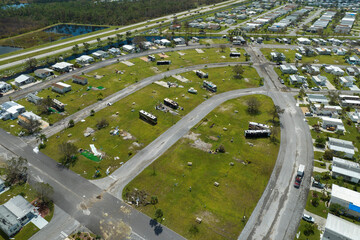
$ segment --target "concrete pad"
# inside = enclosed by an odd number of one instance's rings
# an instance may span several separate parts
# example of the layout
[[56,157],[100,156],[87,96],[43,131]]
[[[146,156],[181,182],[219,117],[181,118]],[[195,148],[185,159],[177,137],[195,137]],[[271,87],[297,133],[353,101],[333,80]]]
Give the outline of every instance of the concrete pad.
[[40,229],[40,230],[48,224],[48,221],[44,219],[44,218],[39,215],[35,217],[30,221],[34,224],[34,225]]
[[128,66],[131,66],[136,65],[134,63],[127,61],[122,61],[120,62]]
[[169,87],[167,83],[163,81],[155,81],[154,83],[164,87],[169,88]]
[[181,52],[176,52],[181,56],[184,56],[186,54]]
[[326,87],[330,90],[336,90],[336,89],[327,79],[326,83]]
[[185,83],[190,82],[188,79],[180,75],[172,75],[172,77],[180,81]]
[[201,49],[195,49],[197,53],[203,53],[205,52]]

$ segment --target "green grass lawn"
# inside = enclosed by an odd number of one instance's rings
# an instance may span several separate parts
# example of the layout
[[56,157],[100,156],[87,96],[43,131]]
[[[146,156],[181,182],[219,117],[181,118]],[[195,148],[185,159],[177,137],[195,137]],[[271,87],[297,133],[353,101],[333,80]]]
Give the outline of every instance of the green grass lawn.
[[[67,129],[59,133],[59,138],[52,136],[43,152],[56,160],[60,160],[61,155],[58,149],[59,142],[71,140],[78,148],[89,149],[89,144],[94,144],[97,148],[106,153],[106,157],[99,163],[91,161],[80,154],[76,165],[71,169],[86,178],[92,178],[94,172],[96,167],[101,167],[101,172],[103,172],[111,165],[111,172],[120,167],[120,162],[125,162],[129,159],[139,150],[151,142],[163,132],[202,102],[214,94],[201,89],[202,81],[194,72],[180,74],[192,82],[186,83],[177,82],[185,88],[165,88],[154,83],[115,103],[111,106],[104,109],[98,112],[92,117],[87,117],[84,122],[77,123],[75,127]],[[236,89],[254,87],[258,86],[259,78],[255,69],[250,67],[245,67],[244,79],[240,80],[233,79],[232,67],[223,67],[203,70],[209,73],[209,80],[218,86],[218,93],[225,92]],[[166,97],[177,101],[184,110],[177,110],[178,115],[174,115],[160,111],[154,109],[156,105],[163,101]],[[93,142],[91,137],[86,138],[83,134],[87,126],[95,129],[96,122],[105,117],[111,124],[106,128],[95,132],[94,136],[97,140]],[[138,118],[138,112],[142,109],[155,114],[158,118],[158,125],[152,126]],[[117,126],[135,136],[132,140],[125,140],[118,136],[110,136],[109,131]],[[198,90],[198,94],[194,95],[187,92],[190,86]],[[175,82],[176,80],[172,77],[164,80]],[[121,160],[113,160],[117,155]],[[71,133],[72,137],[66,137]]]
[[313,177],[316,177],[314,176],[319,175],[321,178],[320,182],[324,184],[327,184],[330,188],[332,184],[335,184],[340,186],[343,187],[350,189],[354,191],[360,192],[360,188],[357,187],[356,184],[350,182],[346,182],[340,179],[334,178],[333,179],[330,174],[330,177],[325,177],[325,176],[329,174],[329,172],[321,173],[317,172],[313,172]]
[[[349,65],[346,61],[345,62],[344,56],[334,55],[329,56],[323,55],[319,55],[311,57],[306,57],[304,54],[302,60],[297,61],[300,63],[307,63],[328,64]],[[265,57],[266,57],[271,60],[270,55],[271,51],[283,53],[286,57],[288,59],[290,59],[290,62],[293,63],[295,62],[295,53],[297,53],[297,51],[296,50],[284,49],[278,49],[262,48],[261,50]]]
[[[89,84],[84,86],[72,83],[70,79],[66,82],[72,86],[72,91],[63,95],[53,92],[50,87],[39,92],[38,96],[46,98],[48,96],[55,98],[66,104],[65,112],[61,114],[56,113],[49,115],[41,115],[38,111],[37,106],[32,103],[28,102],[24,99],[19,100],[18,103],[24,106],[26,109],[40,115],[46,121],[50,123],[54,123],[88,106],[97,102],[98,94],[101,93],[104,98],[134,83],[143,79],[166,71],[188,66],[218,62],[226,62],[245,61],[244,52],[243,48],[238,50],[243,54],[240,58],[229,58],[230,49],[226,48],[223,53],[219,48],[202,49],[206,53],[200,54],[193,50],[182,51],[186,55],[180,56],[176,51],[167,53],[168,59],[172,61],[171,66],[158,66],[153,62],[146,62],[138,58],[129,60],[136,65],[129,67],[122,63],[117,63],[86,74]],[[0,127],[16,135],[22,130],[14,119],[7,121],[0,121]],[[102,85],[105,89],[98,91],[91,90],[87,92],[87,86],[97,87]],[[257,74],[253,69],[243,75],[246,76],[256,76]],[[114,70],[119,70],[124,71],[124,74],[117,74]],[[95,75],[104,75],[101,79],[94,78]],[[214,76],[223,77],[219,74]],[[210,70],[215,74],[217,72]],[[220,57],[225,55],[225,58]],[[155,56],[160,59],[158,55]]]
[[318,230],[317,226],[315,223],[314,228],[314,234],[312,234],[308,236],[306,236],[304,232],[305,228],[305,226],[307,223],[306,221],[302,220],[301,220],[297,233],[300,232],[300,234],[299,238],[296,238],[296,235],[294,239],[303,240],[320,240],[320,230]]
[[[321,193],[314,191],[310,190],[309,193],[305,209],[308,211],[324,218],[327,218],[327,215],[329,211],[324,202],[320,199]],[[319,204],[317,207],[313,206],[311,202],[314,198],[314,194],[318,194],[317,195],[319,199]]]
[[326,165],[322,165],[322,163],[315,161],[314,162],[314,166],[320,168],[326,169]]
[[[272,117],[267,113],[273,105],[272,100],[268,97],[260,95],[254,95],[227,101],[205,117],[203,123],[196,126],[190,131],[198,140],[210,144],[209,149],[214,150],[221,145],[225,147],[226,153],[211,154],[205,150],[201,150],[194,147],[194,139],[182,138],[163,155],[148,167],[127,186],[124,192],[131,191],[135,188],[146,191],[149,196],[158,196],[159,203],[155,206],[151,205],[137,208],[152,218],[157,207],[163,210],[165,219],[162,223],[188,239],[236,239],[245,225],[242,219],[244,215],[249,218],[267,184],[277,157],[279,146],[278,141],[274,143],[268,139],[245,139],[243,135],[244,131],[248,126],[249,121],[267,123]],[[261,114],[255,115],[248,115],[246,102],[249,97],[255,97],[261,101]],[[188,230],[195,224],[200,232],[193,236]],[[202,218],[202,224],[195,223],[196,216]],[[192,162],[192,167],[188,166],[186,162]],[[219,183],[219,187],[214,186],[215,181]],[[251,163],[245,166],[244,162]],[[222,130],[226,127],[227,131]],[[229,165],[233,162],[234,166]],[[253,144],[252,148],[249,143]]]

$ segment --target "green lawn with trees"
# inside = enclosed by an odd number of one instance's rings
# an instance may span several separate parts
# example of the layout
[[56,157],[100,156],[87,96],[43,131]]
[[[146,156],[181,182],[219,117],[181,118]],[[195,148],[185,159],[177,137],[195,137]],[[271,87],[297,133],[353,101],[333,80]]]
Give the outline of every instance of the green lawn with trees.
[[[201,122],[191,129],[187,136],[181,139],[164,154],[149,166],[126,187],[123,193],[124,201],[131,201],[133,196],[140,195],[144,203],[151,202],[145,206],[141,204],[137,209],[156,219],[188,239],[236,239],[250,216],[267,184],[278,154],[280,135],[277,118],[273,119],[274,104],[269,97],[261,95],[252,95],[228,101],[219,106],[204,118]],[[273,125],[274,137],[259,139],[245,139],[243,130],[248,129],[248,121],[253,121]],[[164,221],[157,217],[158,209],[162,210]],[[201,224],[196,222],[196,218],[202,218]],[[151,200],[156,197],[156,201]]]

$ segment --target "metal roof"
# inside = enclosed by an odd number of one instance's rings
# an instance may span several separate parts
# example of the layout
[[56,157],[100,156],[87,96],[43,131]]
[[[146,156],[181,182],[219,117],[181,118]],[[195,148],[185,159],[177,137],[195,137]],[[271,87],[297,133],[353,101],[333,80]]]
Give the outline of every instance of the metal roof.
[[4,204],[3,205],[19,219],[20,219],[26,215],[34,209],[34,206],[31,204],[24,198],[20,195],[17,195]]
[[325,231],[322,239],[325,240],[336,239],[336,237],[334,237],[334,233],[338,235],[340,235],[346,238],[347,239],[359,239],[360,233],[360,226],[330,214],[328,214],[326,223],[325,227]]
[[335,184],[332,184],[332,189],[331,196],[353,204],[357,206],[360,206],[360,193],[349,189],[347,188],[341,187]]

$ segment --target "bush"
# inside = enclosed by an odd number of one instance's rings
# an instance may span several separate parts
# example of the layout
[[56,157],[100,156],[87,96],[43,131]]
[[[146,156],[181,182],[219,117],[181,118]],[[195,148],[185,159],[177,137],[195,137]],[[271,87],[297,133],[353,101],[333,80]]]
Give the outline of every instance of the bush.
[[332,151],[330,150],[325,150],[325,152],[323,156],[324,159],[327,160],[332,160],[332,159],[334,155]]
[[97,129],[99,130],[108,126],[109,124],[107,120],[106,119],[102,119],[98,121],[96,125]]
[[314,233],[314,225],[309,223],[306,223],[305,225],[304,234],[307,236],[313,235]]
[[319,199],[317,198],[313,198],[311,202],[314,207],[317,207],[319,204]]
[[38,147],[39,149],[43,149],[46,148],[46,144],[44,143],[40,143]]
[[226,151],[225,152],[225,147],[222,145],[221,144],[217,150],[217,151],[221,153],[225,153]]
[[75,124],[74,120],[70,119],[72,120],[69,120],[68,127],[70,128],[75,126]]
[[193,224],[190,228],[189,231],[190,234],[195,235],[200,232],[199,231],[199,230],[197,226]]

